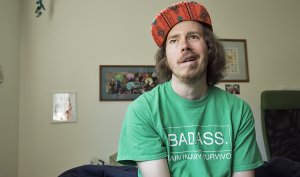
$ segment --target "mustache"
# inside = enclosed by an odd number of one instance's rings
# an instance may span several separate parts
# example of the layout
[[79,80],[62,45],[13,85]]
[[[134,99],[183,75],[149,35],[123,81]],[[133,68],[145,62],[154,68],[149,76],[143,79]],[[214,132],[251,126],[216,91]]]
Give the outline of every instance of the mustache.
[[201,57],[200,56],[199,54],[193,51],[186,51],[178,61],[178,64],[182,63],[183,62],[184,62],[186,56],[191,55],[192,55],[197,58]]

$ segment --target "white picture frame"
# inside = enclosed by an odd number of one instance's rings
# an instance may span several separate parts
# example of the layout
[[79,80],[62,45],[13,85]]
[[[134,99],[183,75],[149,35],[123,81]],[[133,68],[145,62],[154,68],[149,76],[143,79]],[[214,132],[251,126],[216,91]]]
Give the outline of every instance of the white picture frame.
[[51,95],[52,104],[51,105],[51,110],[52,114],[51,119],[51,123],[68,123],[77,122],[77,101],[76,103],[77,96],[75,91],[71,91],[73,92],[52,92]]

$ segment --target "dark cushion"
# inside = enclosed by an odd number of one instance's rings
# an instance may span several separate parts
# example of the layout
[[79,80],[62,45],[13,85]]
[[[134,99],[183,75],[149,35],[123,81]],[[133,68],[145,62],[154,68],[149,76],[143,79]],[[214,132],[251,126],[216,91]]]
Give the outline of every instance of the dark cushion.
[[131,166],[116,166],[98,165],[86,165],[82,166],[76,167],[65,172],[58,176],[59,177],[137,177],[138,175],[138,171],[137,167]]
[[255,169],[255,177],[300,177],[300,163],[298,162],[293,161],[289,159],[281,157],[273,157],[273,158],[268,161],[270,162],[263,162],[265,163],[261,166]]

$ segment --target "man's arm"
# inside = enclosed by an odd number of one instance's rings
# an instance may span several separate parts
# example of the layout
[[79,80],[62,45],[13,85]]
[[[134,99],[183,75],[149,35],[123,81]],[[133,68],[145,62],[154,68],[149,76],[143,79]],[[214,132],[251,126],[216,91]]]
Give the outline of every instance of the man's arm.
[[168,165],[166,158],[161,159],[148,161],[138,161],[136,162],[143,176],[144,177],[170,177]]
[[232,177],[255,177],[255,173],[254,168],[253,170],[249,170],[245,171],[237,172],[232,173]]

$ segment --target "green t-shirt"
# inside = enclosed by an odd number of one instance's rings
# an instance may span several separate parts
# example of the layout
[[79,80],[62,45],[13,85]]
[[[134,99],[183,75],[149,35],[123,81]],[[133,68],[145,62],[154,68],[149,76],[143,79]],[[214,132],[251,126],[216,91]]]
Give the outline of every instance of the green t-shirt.
[[[127,165],[136,165],[136,161],[146,161],[167,158],[170,174],[173,177],[188,176],[186,177],[213,176],[221,177],[230,176],[232,172],[244,171],[256,168],[263,164],[262,158],[256,142],[255,128],[253,115],[249,106],[246,102],[239,98],[214,86],[210,86],[206,95],[201,100],[192,101],[184,99],[176,94],[171,86],[171,81],[158,86],[151,91],[143,94],[130,105],[125,116],[120,138],[117,161],[122,164]],[[142,176],[140,170],[138,176]]]

